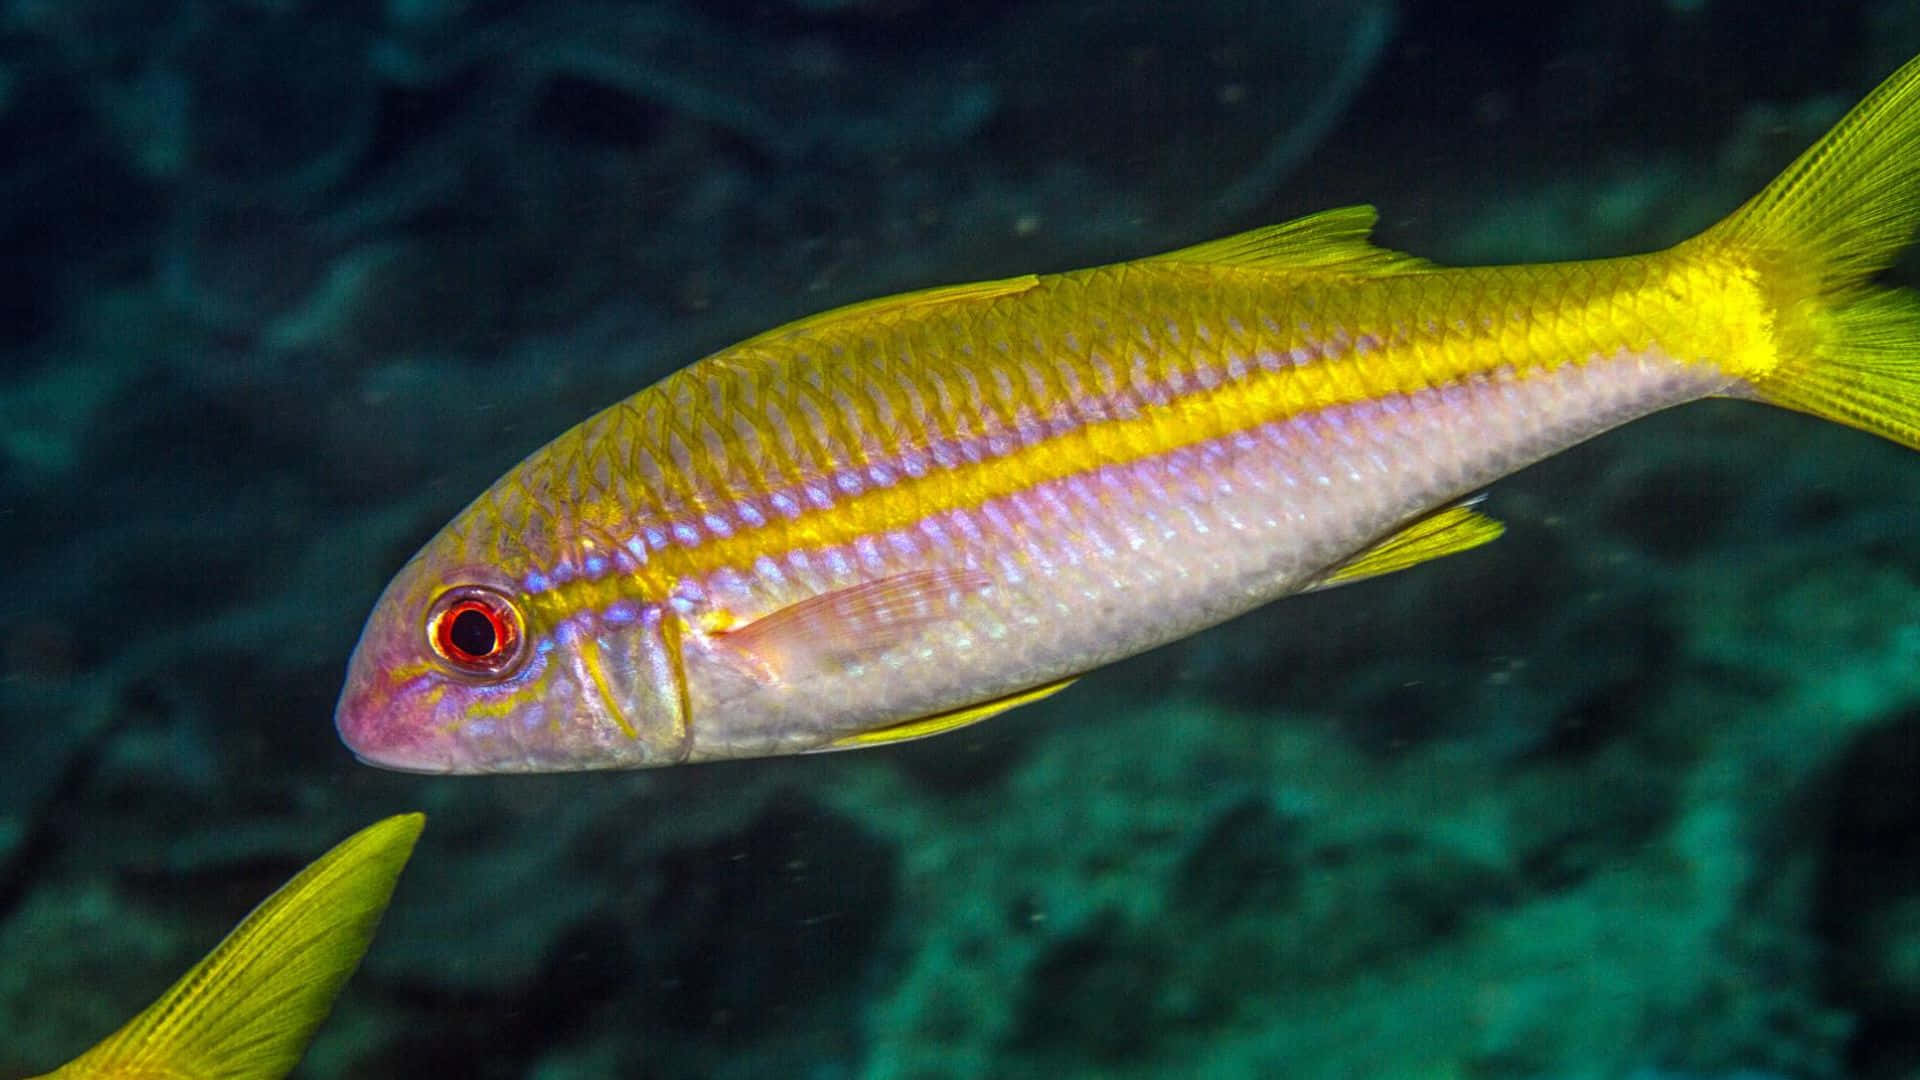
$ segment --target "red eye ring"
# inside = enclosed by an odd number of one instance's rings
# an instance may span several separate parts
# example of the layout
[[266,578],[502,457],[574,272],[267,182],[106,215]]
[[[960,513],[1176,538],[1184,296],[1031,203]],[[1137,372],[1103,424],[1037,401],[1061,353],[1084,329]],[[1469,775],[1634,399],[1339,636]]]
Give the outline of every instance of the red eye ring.
[[521,658],[523,637],[519,612],[507,597],[491,589],[474,585],[449,591],[434,604],[427,622],[427,639],[435,654],[458,671],[472,675],[494,676],[504,673]]

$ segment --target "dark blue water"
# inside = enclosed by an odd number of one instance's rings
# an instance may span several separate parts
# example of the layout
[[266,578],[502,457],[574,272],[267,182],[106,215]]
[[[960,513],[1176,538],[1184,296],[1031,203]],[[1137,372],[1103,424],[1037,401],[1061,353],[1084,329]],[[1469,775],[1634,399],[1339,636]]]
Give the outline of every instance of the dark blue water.
[[1920,45],[1920,10],[1907,0],[1825,4],[1323,0],[943,4],[926,0],[737,0],[644,4],[471,0],[17,0],[0,7],[0,975],[0,1076],[52,1068],[133,1014],[285,876],[363,823],[418,807],[431,821],[379,938],[302,1069],[305,1077],[1532,1077],[1900,1077],[1920,1060],[1920,456],[1864,435],[1751,405],[1703,404],[1632,426],[1497,486],[1483,508],[1511,525],[1500,543],[1398,576],[1293,601],[1096,676],[1057,698],[955,735],[890,750],[627,775],[427,780],[358,767],[333,738],[331,705],[361,618],[400,561],[498,472],[591,411],[736,338],[833,304],[911,287],[1118,260],[1353,201],[1379,205],[1382,242],[1450,262],[1618,255],[1674,243],[1734,207]]

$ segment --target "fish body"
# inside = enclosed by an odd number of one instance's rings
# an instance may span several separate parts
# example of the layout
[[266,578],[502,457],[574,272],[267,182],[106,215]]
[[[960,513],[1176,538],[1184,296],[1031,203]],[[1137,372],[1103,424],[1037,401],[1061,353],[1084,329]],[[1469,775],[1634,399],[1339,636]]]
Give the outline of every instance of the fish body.
[[800,320],[703,359],[579,425],[519,465],[458,516],[388,585],[355,652],[336,722],[349,747],[375,765],[434,772],[537,771],[641,766],[871,745],[948,730],[1047,694],[1079,675],[1290,594],[1393,570],[1488,541],[1500,528],[1462,502],[1506,474],[1644,414],[1716,394],[1772,401],[1920,446],[1920,303],[1866,282],[1908,242],[1920,217],[1920,60],[1894,75],[1771,186],[1716,228],[1662,253],[1573,263],[1448,269],[1370,244],[1371,208],[1346,208],[1131,263],[908,293]]
[[39,1080],[275,1080],[290,1073],[366,950],[425,822],[416,812],[388,818],[356,833],[310,864],[265,901],[157,1001],[100,1044]]

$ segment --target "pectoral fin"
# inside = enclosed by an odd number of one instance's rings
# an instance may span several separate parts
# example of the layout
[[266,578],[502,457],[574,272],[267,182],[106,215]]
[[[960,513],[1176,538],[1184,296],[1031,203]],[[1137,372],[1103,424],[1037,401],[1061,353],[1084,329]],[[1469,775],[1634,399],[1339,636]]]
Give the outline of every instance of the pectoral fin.
[[1038,701],[1062,690],[1077,679],[1070,678],[989,701],[856,734],[845,736],[813,751],[820,752],[886,745],[923,738],[969,726],[1014,708]]
[[1455,505],[1424,517],[1366,548],[1333,571],[1315,587],[1322,588],[1345,584],[1409,568],[1429,560],[1471,549],[1496,538],[1504,532],[1503,523],[1479,513],[1467,505]]
[[966,600],[988,588],[992,581],[982,572],[962,568],[920,570],[882,578],[813,596],[743,624],[719,629],[713,636],[740,659],[744,667],[763,680],[781,681],[809,668],[879,651],[904,643],[931,626],[956,617]]

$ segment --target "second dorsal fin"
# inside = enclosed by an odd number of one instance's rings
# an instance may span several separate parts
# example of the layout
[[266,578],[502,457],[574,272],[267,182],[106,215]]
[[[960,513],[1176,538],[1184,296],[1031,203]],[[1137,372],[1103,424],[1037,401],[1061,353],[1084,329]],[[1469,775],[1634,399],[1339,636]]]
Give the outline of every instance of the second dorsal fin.
[[1146,261],[1229,265],[1280,271],[1317,271],[1355,275],[1386,275],[1431,269],[1435,265],[1422,258],[1374,245],[1369,238],[1378,215],[1371,205],[1357,205],[1324,211],[1278,224],[1262,227],[1152,257]]

